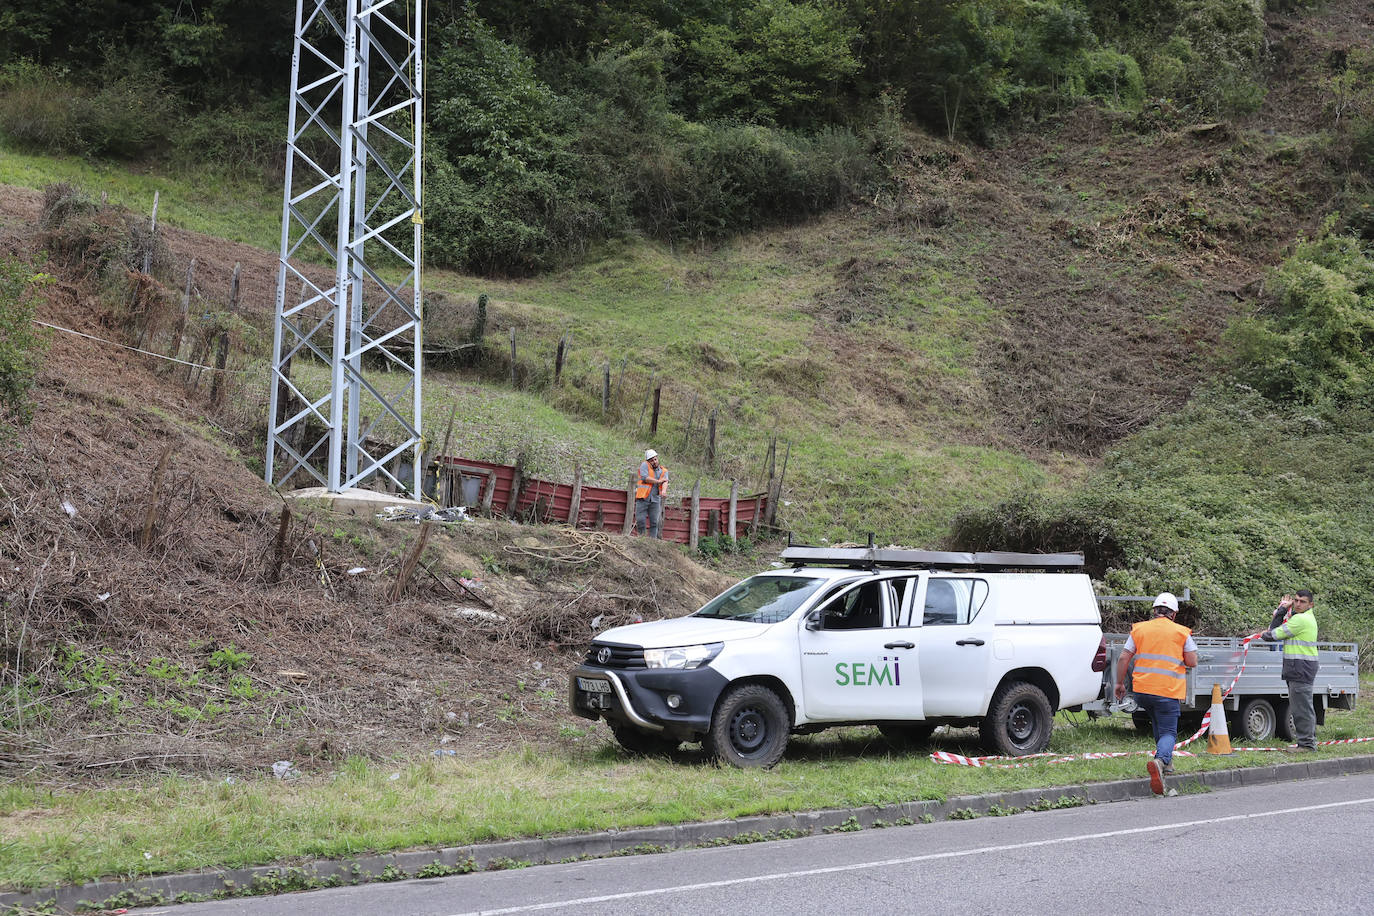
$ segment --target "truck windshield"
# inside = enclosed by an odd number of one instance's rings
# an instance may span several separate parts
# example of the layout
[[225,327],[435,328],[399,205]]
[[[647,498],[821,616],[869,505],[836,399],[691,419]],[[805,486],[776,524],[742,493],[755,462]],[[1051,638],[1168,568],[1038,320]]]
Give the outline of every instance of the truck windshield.
[[792,576],[759,575],[745,580],[711,601],[692,616],[736,620],[761,623],[775,623],[787,618],[821,586],[823,579]]

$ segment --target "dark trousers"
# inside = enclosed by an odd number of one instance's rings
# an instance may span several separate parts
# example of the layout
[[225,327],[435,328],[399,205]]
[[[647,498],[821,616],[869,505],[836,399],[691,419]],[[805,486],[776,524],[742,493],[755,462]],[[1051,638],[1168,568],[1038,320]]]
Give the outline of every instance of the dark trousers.
[[1295,737],[1296,742],[1299,746],[1315,748],[1316,744],[1315,739],[1316,717],[1313,702],[1313,682],[1285,681],[1289,692],[1289,707],[1293,717]]
[[635,522],[634,529],[636,534],[648,534],[651,538],[661,539],[662,504],[661,500],[656,501],[647,499],[635,499]]
[[1156,759],[1164,766],[1168,766],[1171,762],[1174,749],[1177,742],[1177,725],[1182,703],[1177,699],[1137,692],[1133,695],[1138,706],[1149,713],[1156,742]]

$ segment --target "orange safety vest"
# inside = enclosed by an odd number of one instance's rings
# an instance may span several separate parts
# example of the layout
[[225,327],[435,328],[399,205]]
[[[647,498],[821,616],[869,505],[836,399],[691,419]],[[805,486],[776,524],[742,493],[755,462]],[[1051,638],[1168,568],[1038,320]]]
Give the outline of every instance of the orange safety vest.
[[667,473],[661,462],[658,469],[658,476],[655,476],[649,462],[646,460],[641,462],[639,473],[639,482],[635,492],[635,499],[647,499],[655,486],[659,487],[660,495],[662,492],[662,486],[667,480]]
[[1159,616],[1148,621],[1135,624],[1132,628],[1131,635],[1135,648],[1132,689],[1137,692],[1182,700],[1186,693],[1186,669],[1183,663],[1184,646],[1192,631],[1163,616]]

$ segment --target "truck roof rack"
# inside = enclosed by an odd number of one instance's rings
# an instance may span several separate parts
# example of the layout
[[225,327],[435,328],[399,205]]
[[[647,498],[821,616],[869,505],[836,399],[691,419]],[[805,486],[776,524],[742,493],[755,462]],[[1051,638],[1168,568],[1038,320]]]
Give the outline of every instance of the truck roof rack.
[[810,565],[830,565],[870,569],[881,567],[911,567],[937,569],[971,569],[983,571],[1028,570],[1065,571],[1080,571],[1085,563],[1082,552],[1046,554],[1007,552],[953,552],[873,547],[834,547],[826,548],[801,545],[785,547],[781,555],[783,560],[797,566]]

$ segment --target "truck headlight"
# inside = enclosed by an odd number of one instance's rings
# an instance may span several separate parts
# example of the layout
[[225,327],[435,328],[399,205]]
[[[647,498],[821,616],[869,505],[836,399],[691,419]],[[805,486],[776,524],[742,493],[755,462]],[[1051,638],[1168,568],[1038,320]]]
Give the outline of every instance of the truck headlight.
[[677,669],[695,669],[708,663],[717,656],[723,647],[722,641],[709,644],[643,650],[646,667],[650,669],[660,668]]

